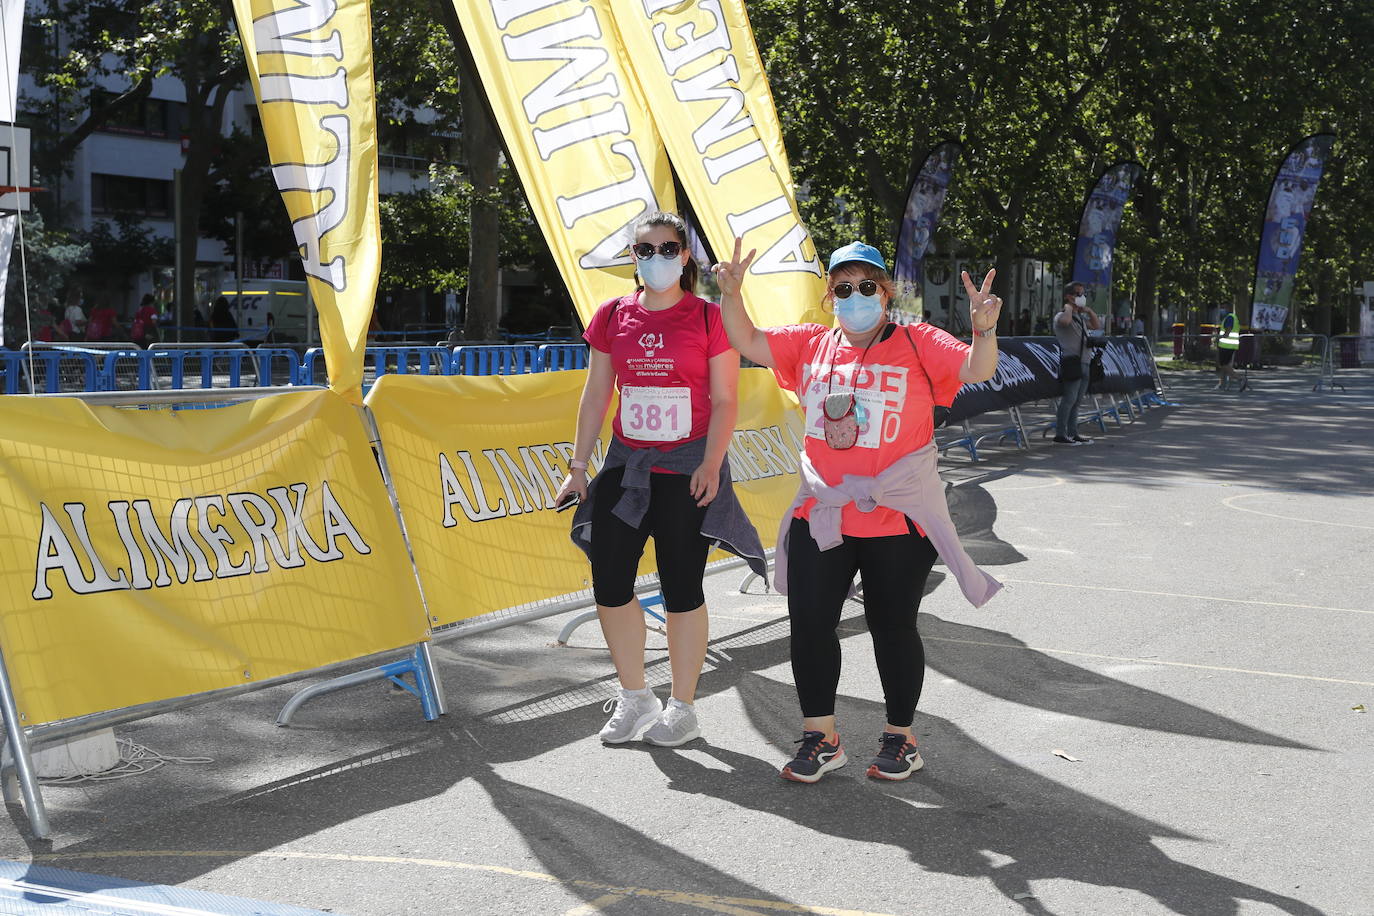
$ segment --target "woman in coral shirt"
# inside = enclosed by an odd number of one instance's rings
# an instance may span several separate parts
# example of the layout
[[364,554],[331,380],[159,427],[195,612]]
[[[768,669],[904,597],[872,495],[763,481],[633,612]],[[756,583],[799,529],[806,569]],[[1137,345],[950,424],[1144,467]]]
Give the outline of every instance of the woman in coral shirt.
[[757,329],[744,310],[740,289],[755,252],[741,259],[738,239],[733,259],[715,267],[722,293],[722,314],[729,341],[746,358],[773,369],[779,384],[797,393],[807,418],[801,486],[779,534],[775,575],[777,588],[788,596],[793,671],[804,720],[798,754],[780,771],[784,778],[811,783],[848,760],[836,731],[835,700],[840,671],[840,647],[836,632],[842,607],[861,574],[865,612],[886,701],[886,721],[867,775],[879,779],[902,780],[923,765],[911,727],[924,676],[924,653],[916,622],[925,583],[938,553],[954,573],[967,599],[980,607],[1001,585],[975,566],[959,544],[935,467],[933,406],[950,404],[961,385],[990,379],[999,359],[994,332],[1002,301],[991,294],[992,270],[979,289],[964,272],[974,334],[971,346],[926,323],[902,327],[886,320],[895,289],[879,250],[858,241],[837,250],[831,256],[825,304],[833,305],[838,327],[809,324]]

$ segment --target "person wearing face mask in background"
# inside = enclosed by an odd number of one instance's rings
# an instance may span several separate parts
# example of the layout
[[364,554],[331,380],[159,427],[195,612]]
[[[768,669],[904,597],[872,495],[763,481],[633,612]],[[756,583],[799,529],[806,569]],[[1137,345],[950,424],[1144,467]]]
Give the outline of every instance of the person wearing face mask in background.
[[1090,382],[1089,369],[1091,354],[1087,341],[1089,331],[1102,329],[1102,321],[1088,305],[1083,284],[1075,282],[1065,287],[1063,308],[1054,319],[1054,331],[1060,347],[1060,372],[1061,390],[1056,419],[1056,434],[1053,440],[1057,444],[1074,446],[1090,444],[1092,440],[1079,435],[1077,431],[1079,406]]
[[788,600],[792,667],[803,718],[800,748],[779,775],[810,784],[847,761],[834,718],[841,657],[836,629],[857,573],[862,577],[864,608],[886,702],[886,720],[867,774],[873,778],[901,781],[923,766],[911,728],[924,677],[923,646],[917,628],[917,613],[926,582],[938,552],[973,605],[982,606],[1002,586],[973,563],[959,543],[936,467],[932,407],[950,404],[961,385],[991,379],[999,360],[995,331],[1002,301],[990,292],[995,271],[988,273],[980,289],[963,273],[974,335],[970,346],[928,323],[895,326],[886,313],[896,291],[879,250],[857,241],[832,253],[825,304],[833,304],[838,327],[809,324],[757,329],[744,310],[740,289],[755,252],[740,260],[741,242],[737,238],[733,260],[717,265],[725,327],[731,344],[748,359],[772,369],[779,384],[797,393],[806,421],[800,488],[790,510],[784,513],[776,554],[775,581]]
[[[641,284],[635,292],[601,304],[583,335],[590,347],[588,373],[579,408],[570,472],[555,499],[558,506],[575,497],[580,501],[572,522],[572,541],[589,555],[597,612],[621,686],[600,737],[607,744],[623,744],[640,734],[647,743],[676,747],[701,735],[694,697],[707,646],[708,624],[702,576],[713,543],[746,559],[757,574],[767,575],[762,543],[734,494],[726,453],[736,424],[739,356],[726,339],[718,306],[694,295],[697,264],[691,259],[685,222],[676,215],[656,211],[636,220],[630,248]],[[672,689],[666,708],[645,683],[645,614],[633,590],[638,566],[648,538],[654,537],[658,575],[666,612]],[[621,393],[613,425],[614,436],[597,476],[587,482],[588,461],[599,436],[613,388]]]

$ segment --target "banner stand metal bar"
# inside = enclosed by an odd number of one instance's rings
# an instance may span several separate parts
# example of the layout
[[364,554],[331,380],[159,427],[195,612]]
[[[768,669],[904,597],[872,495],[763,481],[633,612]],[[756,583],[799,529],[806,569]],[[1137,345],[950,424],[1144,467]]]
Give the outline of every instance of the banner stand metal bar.
[[[11,682],[2,652],[0,652],[0,710],[3,714],[7,740],[7,752],[11,756],[24,801],[24,805],[34,836],[40,839],[48,839],[51,831],[41,790],[32,762],[26,730],[20,722]],[[10,794],[7,787],[6,800]]]
[[[403,674],[411,674],[415,681],[414,693],[418,697],[425,721],[434,721],[447,712],[440,675],[434,661],[429,640],[417,644],[408,658],[360,671],[340,676],[303,688],[290,698],[276,717],[278,727],[287,727],[300,707],[311,699],[344,689],[378,680],[391,680],[410,690],[400,678]],[[430,615],[413,549],[387,460],[385,450],[373,412],[365,405],[358,407],[358,414],[364,425],[387,493],[397,520],[415,580],[427,626],[431,626],[436,620]]]

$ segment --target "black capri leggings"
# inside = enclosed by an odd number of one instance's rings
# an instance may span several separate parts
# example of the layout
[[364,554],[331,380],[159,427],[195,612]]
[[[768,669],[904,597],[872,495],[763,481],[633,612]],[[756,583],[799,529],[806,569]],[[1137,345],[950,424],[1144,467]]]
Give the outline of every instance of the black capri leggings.
[[856,573],[862,574],[864,608],[885,699],[888,724],[901,727],[911,725],[923,683],[925,665],[923,645],[917,629],[917,613],[927,579],[938,554],[932,543],[908,522],[909,534],[879,537],[843,537],[843,543],[827,551],[819,550],[806,519],[793,519],[789,532],[788,555],[788,604],[791,627],[791,660],[803,717],[833,716],[841,666],[841,650],[836,631],[845,599]]
[[591,563],[595,601],[602,606],[617,607],[628,604],[634,597],[634,579],[648,538],[653,535],[659,580],[666,610],[671,613],[692,611],[704,604],[703,577],[710,544],[700,531],[707,507],[698,507],[690,492],[690,476],[677,474],[651,473],[650,506],[640,526],[636,529],[612,514],[623,493],[623,467],[605,471],[599,476],[592,512]]

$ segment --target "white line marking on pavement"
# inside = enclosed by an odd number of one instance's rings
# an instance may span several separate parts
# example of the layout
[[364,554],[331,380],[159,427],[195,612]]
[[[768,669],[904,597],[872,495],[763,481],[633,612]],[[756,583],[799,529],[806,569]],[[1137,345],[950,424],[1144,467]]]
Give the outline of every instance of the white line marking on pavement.
[[1338,522],[1281,515],[1235,505],[1235,501],[1256,497],[1274,495],[1266,492],[1234,495],[1221,500],[1222,504],[1231,509],[1280,520],[1349,528],[1364,530],[1374,530],[1374,526]]
[[1239,599],[1214,596],[1135,589],[1130,588],[1055,582],[1009,578],[1004,578],[1003,583],[1009,583],[1135,594],[1149,596],[1201,600],[1225,603],[1310,610],[1317,610],[1374,615],[1374,609],[1359,609],[1246,599]]
[[600,892],[605,896],[614,895],[643,898],[678,904],[682,907],[729,914],[749,914],[756,910],[773,912],[811,914],[815,916],[886,916],[879,913],[835,907],[799,904],[788,901],[731,897],[693,892],[614,885],[583,879],[563,878],[549,874],[494,865],[409,857],[308,852],[273,848],[256,852],[243,850],[118,850],[34,855],[35,863],[57,863],[62,861],[154,858],[255,859],[263,860],[288,859],[364,864],[390,864],[487,873]]
[[1141,665],[1155,665],[1258,675],[1262,676],[1374,687],[1374,681],[1363,681],[1348,679],[1267,671],[1263,670],[1170,661],[1149,658],[1129,657],[1092,653],[1038,646],[928,636],[923,634],[923,640],[999,648],[1033,651],[1106,660],[1128,662]]

